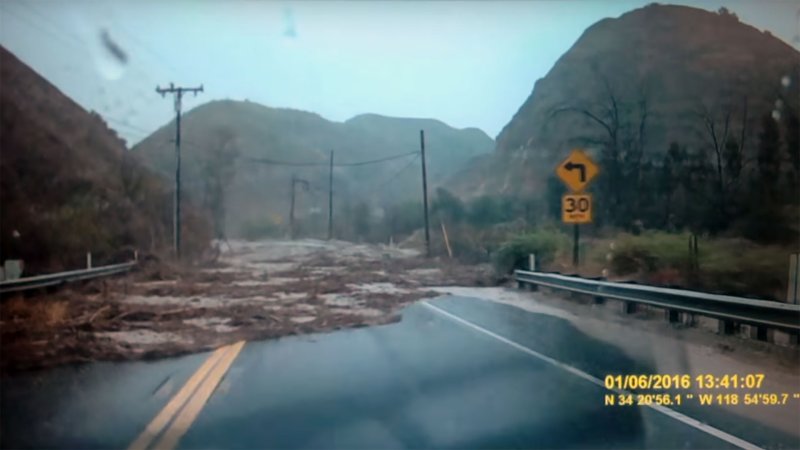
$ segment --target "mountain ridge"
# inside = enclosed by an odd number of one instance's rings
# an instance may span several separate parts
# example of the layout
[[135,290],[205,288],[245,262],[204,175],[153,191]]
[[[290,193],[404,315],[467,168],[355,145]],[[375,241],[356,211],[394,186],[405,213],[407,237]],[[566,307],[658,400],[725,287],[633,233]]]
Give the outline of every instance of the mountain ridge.
[[[643,142],[644,154],[656,157],[663,154],[671,142],[677,142],[695,151],[703,149],[709,140],[703,124],[702,114],[719,121],[726,110],[739,121],[744,117],[744,127],[751,132],[744,145],[746,154],[752,155],[755,151],[754,131],[758,129],[760,116],[773,110],[784,76],[795,74],[800,62],[800,52],[769,33],[740,22],[735,14],[723,9],[716,13],[692,7],[654,4],[622,14],[616,18],[605,18],[587,28],[568,51],[561,56],[545,76],[535,81],[532,91],[497,136],[493,165],[515,172],[512,176],[526,192],[540,191],[549,170],[573,148],[585,146],[596,156],[607,133],[587,113],[592,114],[608,124],[607,110],[612,93],[621,107],[618,131],[627,133],[632,140],[637,133],[631,131],[637,118],[637,102],[645,101],[648,113]],[[469,184],[451,177],[450,185],[468,196],[472,191]],[[500,193],[505,183],[480,180],[483,185],[495,185],[488,191]],[[797,89],[796,80],[789,89]],[[525,166],[516,164],[524,159]]]
[[[270,220],[285,224],[290,206],[292,175],[308,180],[313,187],[309,193],[298,196],[297,215],[304,217],[327,209],[328,162],[332,150],[335,154],[335,163],[368,161],[417,152],[420,148],[419,130],[425,130],[429,185],[439,185],[472,157],[491,152],[495,142],[478,128],[456,129],[436,119],[400,118],[371,113],[360,114],[342,122],[330,121],[316,113],[288,108],[275,108],[250,101],[214,100],[187,111],[182,118],[182,139],[191,150],[183,152],[186,193],[203,202],[215,202],[209,198],[223,196],[231,208],[223,212],[226,234],[235,235],[249,222]],[[380,210],[392,203],[421,198],[419,159],[410,154],[409,157],[361,167],[334,167],[335,203],[345,206],[365,201]],[[174,157],[169,150],[174,134],[174,119],[131,148],[151,168],[168,177],[174,169]],[[216,174],[219,164],[226,165],[225,188],[208,187],[207,174]]]

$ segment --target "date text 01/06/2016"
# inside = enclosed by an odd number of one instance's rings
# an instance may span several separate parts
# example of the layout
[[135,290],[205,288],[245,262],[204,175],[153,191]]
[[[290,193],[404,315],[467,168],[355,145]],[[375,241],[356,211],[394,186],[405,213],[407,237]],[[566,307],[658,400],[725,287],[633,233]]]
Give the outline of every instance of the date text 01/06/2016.
[[605,376],[604,382],[606,389],[621,389],[625,390],[634,389],[658,390],[669,389],[761,389],[764,384],[765,375],[760,373],[752,374],[724,374],[719,376],[711,374],[701,374],[693,376],[686,374],[610,374]]

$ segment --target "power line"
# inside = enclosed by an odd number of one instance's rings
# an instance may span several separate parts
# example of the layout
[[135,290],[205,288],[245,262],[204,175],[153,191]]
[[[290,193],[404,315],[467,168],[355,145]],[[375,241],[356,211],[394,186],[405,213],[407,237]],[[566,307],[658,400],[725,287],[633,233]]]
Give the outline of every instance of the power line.
[[175,142],[176,167],[175,180],[174,231],[174,246],[176,259],[180,259],[181,237],[181,210],[180,206],[181,200],[180,182],[181,166],[180,141],[182,96],[186,93],[192,93],[196,96],[200,92],[204,92],[203,85],[196,87],[177,87],[171,82],[168,87],[164,88],[157,86],[155,91],[164,97],[167,94],[172,94],[174,99],[174,106],[176,115],[175,124],[176,133]]
[[120,134],[125,134],[137,139],[143,139],[147,138],[151,133],[135,129],[126,128],[126,126],[124,125],[111,124],[107,124],[108,128]]
[[[27,6],[26,10],[34,15],[44,22],[48,23],[53,30],[57,30],[60,34],[69,38],[75,44],[85,50],[89,51],[90,42],[86,42],[84,39],[70,31],[56,20],[31,5],[31,3],[22,3]],[[102,44],[104,52],[110,51],[109,44],[119,48],[117,43],[112,40],[108,30],[102,29],[103,34],[100,36],[105,36]],[[123,61],[130,66],[131,71],[136,73],[145,79],[143,84],[152,84],[155,82],[153,78],[142,70],[127,63],[130,61]],[[119,54],[113,57],[119,58]],[[152,104],[153,99],[149,100]]]
[[56,29],[61,31],[62,35],[66,36],[79,45],[84,46],[86,45],[81,38],[74,34],[63,29],[59,23],[58,25],[55,21],[48,17],[39,10],[33,7],[31,3],[25,2],[21,2],[20,5],[24,5],[27,7],[23,8],[45,22],[49,23],[52,28]]
[[107,121],[123,127],[129,128],[133,130],[137,131],[148,134],[146,135],[152,134],[153,130],[147,130],[134,125],[129,124],[127,121],[108,116],[103,115],[102,117]]
[[[17,9],[1,8],[5,14],[9,14],[22,22],[26,24],[40,34],[45,34],[50,36],[59,42],[67,46],[84,52],[91,53],[90,44],[70,31],[65,31],[64,27],[56,23],[56,21],[48,17],[36,8],[31,7],[29,3],[23,3],[29,6],[22,10]],[[153,83],[153,78],[139,68],[131,67],[130,70],[145,79],[145,83]],[[39,17],[40,23],[33,19],[32,16]],[[45,21],[50,26],[42,26]],[[152,103],[154,99],[150,98],[148,101]],[[8,5],[1,2],[0,5]],[[22,11],[26,12],[23,15]],[[102,50],[107,52],[107,49]]]
[[420,153],[417,151],[396,155],[374,160],[365,161],[350,163],[344,163],[334,164],[335,167],[350,166],[358,166],[379,163],[396,159],[399,159],[407,156],[416,155]]
[[41,26],[34,21],[29,17],[22,14],[16,10],[11,10],[7,8],[3,8],[4,12],[22,20],[22,22],[26,23],[31,27],[42,33],[47,34],[62,43],[86,51],[85,44],[79,41],[67,41],[61,36],[47,28]]
[[[242,159],[263,164],[289,166],[302,167],[325,166],[329,166],[329,162],[315,162],[283,161],[270,158],[242,157]],[[380,163],[402,158],[413,155],[419,154],[418,150],[401,154],[393,155],[378,159],[345,163],[336,163],[332,165],[335,167],[352,167]]]
[[370,190],[373,194],[381,191],[387,187],[392,182],[397,178],[406,170],[414,164],[420,156],[419,152],[415,152],[417,156],[409,161],[407,164],[393,174],[387,179],[382,183],[375,186]]
[[[178,77],[182,77],[184,76],[168,59],[138,38],[135,33],[131,32],[121,25],[117,21],[112,19],[112,22],[115,32],[120,32],[122,35],[127,36],[128,40],[149,54],[153,58],[153,61],[158,60],[158,63],[169,71],[174,75]],[[152,77],[148,79],[148,83],[152,81]]]
[[111,126],[111,130],[115,131],[118,133],[128,135],[135,139],[145,139],[148,135],[145,133],[133,130],[122,129],[118,129]]
[[170,71],[177,76],[182,76],[176,68],[164,57],[142,41],[133,33],[130,32],[123,27],[118,22],[114,21],[115,30],[116,30],[127,36],[129,40],[140,48],[143,49]]
[[295,167],[318,166],[322,166],[326,165],[325,163],[307,162],[296,162],[282,161],[269,158],[243,157],[242,159],[258,163],[270,165],[291,166]]

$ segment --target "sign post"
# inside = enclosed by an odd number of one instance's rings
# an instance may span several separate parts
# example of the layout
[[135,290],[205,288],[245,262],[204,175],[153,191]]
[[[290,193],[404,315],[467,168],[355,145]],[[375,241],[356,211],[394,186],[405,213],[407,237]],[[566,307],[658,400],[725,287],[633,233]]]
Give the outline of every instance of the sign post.
[[787,296],[787,303],[791,303],[796,304],[800,303],[800,253],[795,253],[790,255],[789,274]]
[[579,238],[580,240],[579,224],[576,223],[572,226],[574,227],[573,240],[573,250],[572,261],[574,267],[578,267],[579,263]]
[[556,169],[556,174],[567,186],[573,193],[562,196],[562,223],[573,224],[574,229],[573,236],[573,264],[576,268],[579,263],[579,241],[580,237],[579,224],[592,222],[592,196],[583,192],[589,184],[599,173],[599,168],[589,156],[582,149],[574,149],[570,154]]

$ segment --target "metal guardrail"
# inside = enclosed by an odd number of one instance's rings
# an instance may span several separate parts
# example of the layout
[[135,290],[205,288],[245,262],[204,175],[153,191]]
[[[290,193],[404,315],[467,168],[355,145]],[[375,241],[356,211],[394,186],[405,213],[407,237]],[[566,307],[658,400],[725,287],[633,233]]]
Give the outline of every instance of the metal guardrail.
[[8,293],[59,285],[66,283],[112,275],[129,271],[137,262],[130,262],[85,269],[76,270],[21,278],[12,280],[0,281],[0,294]]
[[696,291],[586,279],[578,277],[547,273],[516,270],[513,277],[521,286],[526,284],[542,286],[590,295],[599,298],[609,298],[637,304],[646,304],[667,310],[701,315],[735,323],[739,323],[780,330],[796,334],[800,332],[800,305],[772,301],[706,293]]

